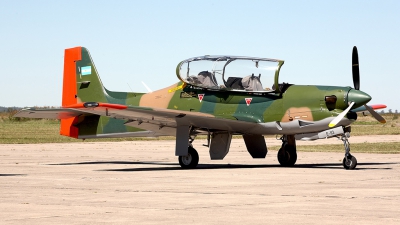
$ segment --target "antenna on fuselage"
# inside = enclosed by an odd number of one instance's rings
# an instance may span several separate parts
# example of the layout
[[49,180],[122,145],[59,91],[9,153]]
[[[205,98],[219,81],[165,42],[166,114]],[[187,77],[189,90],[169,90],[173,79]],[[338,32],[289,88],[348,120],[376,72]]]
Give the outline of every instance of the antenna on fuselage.
[[128,82],[127,84],[128,86],[132,92],[133,92],[133,91],[130,85],[129,84]]

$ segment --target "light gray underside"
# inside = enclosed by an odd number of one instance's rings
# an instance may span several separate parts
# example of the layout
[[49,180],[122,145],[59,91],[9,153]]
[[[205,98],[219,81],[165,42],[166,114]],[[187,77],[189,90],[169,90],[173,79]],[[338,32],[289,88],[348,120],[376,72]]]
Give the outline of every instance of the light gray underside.
[[[277,122],[257,123],[211,117],[197,113],[169,110],[163,109],[159,111],[155,110],[144,109],[140,107],[130,107],[123,110],[109,109],[106,111],[102,109],[98,110],[94,108],[70,109],[36,109],[28,108],[22,110],[15,115],[17,117],[42,118],[61,119],[87,114],[92,114],[110,117],[112,118],[126,120],[125,125],[143,129],[150,131],[149,136],[158,136],[165,135],[176,136],[177,118],[185,121],[185,125],[192,126],[198,129],[218,131],[225,131],[234,134],[262,135],[273,134],[299,134],[320,132],[329,129],[328,125],[333,118],[328,118],[318,121],[295,120],[290,122]],[[345,126],[350,124],[354,121],[344,118],[336,126]]]

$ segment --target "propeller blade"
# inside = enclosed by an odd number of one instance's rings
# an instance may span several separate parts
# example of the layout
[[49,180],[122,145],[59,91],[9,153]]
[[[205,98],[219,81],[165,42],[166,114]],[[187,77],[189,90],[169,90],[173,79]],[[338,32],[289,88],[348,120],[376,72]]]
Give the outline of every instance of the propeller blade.
[[380,115],[376,112],[370,107],[368,105],[364,105],[365,108],[370,112],[373,117],[381,123],[386,123],[386,120]]
[[344,117],[349,111],[355,103],[356,102],[351,102],[351,104],[341,113],[330,122],[329,127],[333,127],[337,125]]
[[360,86],[360,79],[359,64],[358,55],[358,51],[356,46],[353,47],[352,58],[352,71],[353,79],[354,89],[359,90]]

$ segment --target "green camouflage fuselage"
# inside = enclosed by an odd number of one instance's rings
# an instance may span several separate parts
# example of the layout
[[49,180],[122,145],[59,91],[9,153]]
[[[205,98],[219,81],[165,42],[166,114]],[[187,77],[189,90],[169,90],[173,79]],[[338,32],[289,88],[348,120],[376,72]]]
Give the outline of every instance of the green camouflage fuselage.
[[[76,68],[77,102],[98,102],[119,104],[131,107],[137,106],[186,111],[203,113],[218,118],[258,123],[279,122],[289,122],[298,119],[309,121],[318,121],[330,117],[335,117],[346,108],[348,104],[347,95],[351,89],[350,87],[319,86],[307,85],[288,85],[282,93],[255,93],[249,92],[215,91],[184,84],[180,82],[166,88],[150,93],[116,92],[107,90],[102,84],[87,49],[82,48],[82,59],[76,62]],[[127,132],[134,132],[142,129],[123,125],[125,121],[96,115],[83,117],[79,122],[79,135]],[[81,68],[89,66],[93,68],[90,75],[82,75]],[[338,100],[330,105],[325,101],[325,96],[335,96]]]

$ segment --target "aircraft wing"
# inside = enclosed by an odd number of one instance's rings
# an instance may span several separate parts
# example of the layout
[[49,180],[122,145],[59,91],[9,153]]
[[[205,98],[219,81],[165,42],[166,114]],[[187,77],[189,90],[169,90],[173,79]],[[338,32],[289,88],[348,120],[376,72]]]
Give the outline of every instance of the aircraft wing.
[[[98,115],[116,119],[125,120],[124,125],[133,127],[152,132],[142,133],[139,136],[155,136],[168,135],[175,136],[178,121],[200,129],[204,131],[227,131],[233,134],[259,134],[258,129],[257,123],[218,118],[211,114],[179,110],[164,109],[148,107],[128,106],[119,104],[101,103],[88,102],[69,106],[70,107],[51,109],[44,109],[26,108],[17,113],[15,117],[41,118],[56,119],[66,119],[83,115]],[[375,110],[385,108],[386,105],[368,105]],[[363,106],[352,110],[354,112],[361,112],[368,110]],[[131,135],[136,136],[136,134]]]
[[228,131],[234,133],[248,133],[252,129],[254,129],[254,123],[220,118],[217,118],[213,115],[205,113],[179,110],[164,109],[147,107],[129,106],[120,105],[121,108],[109,108],[100,106],[91,108],[85,108],[73,109],[85,113],[110,117],[112,118],[126,120],[125,125],[143,129],[153,131],[167,135],[175,135],[176,133],[177,121],[199,128],[203,128],[204,130],[217,131],[215,130]]
[[[367,105],[370,107],[375,110],[379,109],[383,109],[387,107],[386,105],[382,104],[377,104],[375,105]],[[366,106],[362,106],[355,109],[350,110],[353,112],[365,112],[369,111],[364,107]]]
[[238,134],[243,134],[252,133],[251,130],[255,128],[255,123],[219,118],[217,118],[213,115],[205,113],[179,110],[164,109],[147,107],[129,106],[117,104],[101,103],[82,103],[63,108],[49,109],[43,109],[27,108],[23,109],[14,116],[17,117],[39,118],[58,119],[66,119],[82,115],[98,115],[118,119],[125,120],[125,125],[149,131],[155,131],[151,136],[168,135],[176,136],[177,121],[179,121],[189,125],[211,131],[227,131]]

